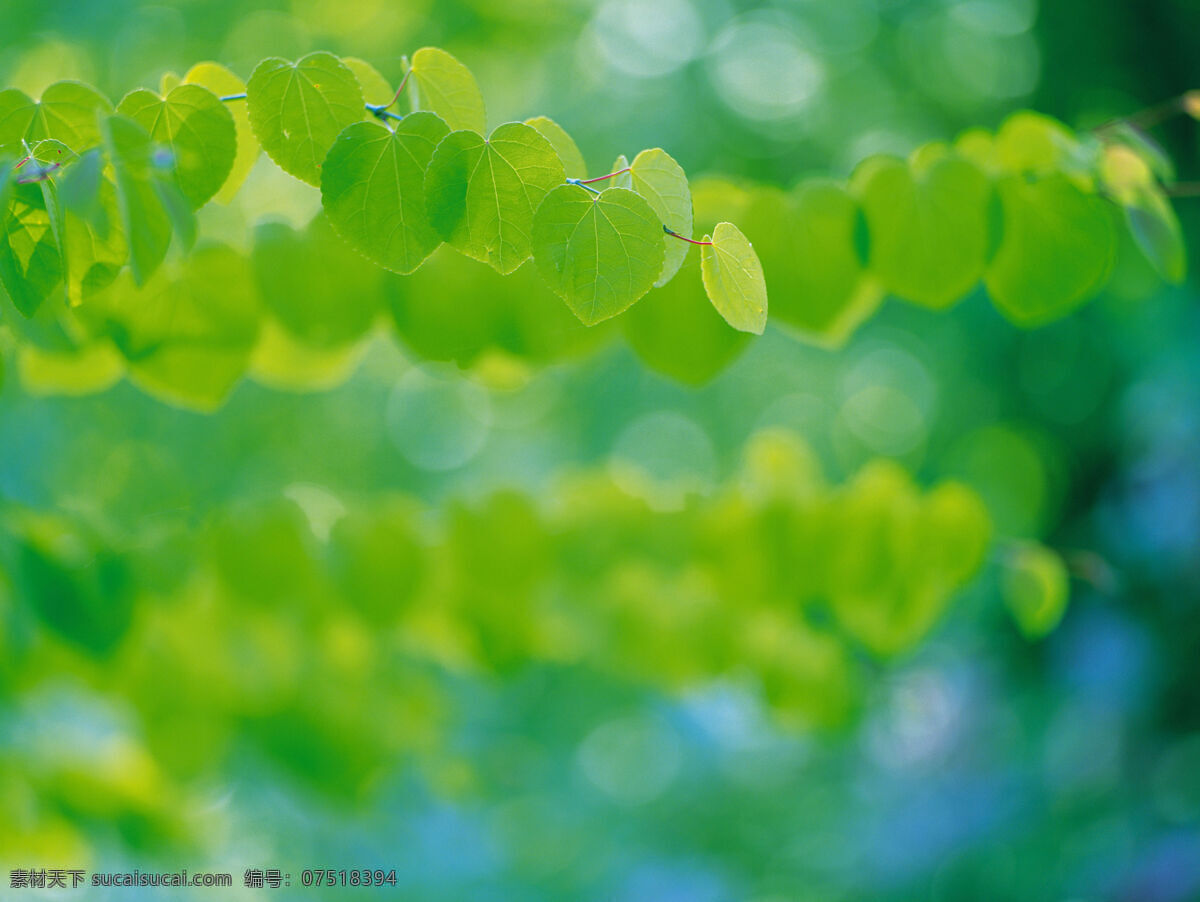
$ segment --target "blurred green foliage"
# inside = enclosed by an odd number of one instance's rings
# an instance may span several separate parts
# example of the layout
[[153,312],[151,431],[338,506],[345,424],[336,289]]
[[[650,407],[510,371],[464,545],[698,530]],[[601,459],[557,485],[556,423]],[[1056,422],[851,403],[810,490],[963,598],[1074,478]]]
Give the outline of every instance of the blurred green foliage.
[[[528,262],[509,277],[441,248],[411,277],[379,270],[341,242],[318,194],[254,151],[245,104],[207,105],[230,175],[219,188],[186,165],[187,143],[166,118],[142,123],[178,162],[163,169],[150,136],[104,119],[104,156],[84,154],[51,180],[3,186],[9,203],[0,309],[0,864],[104,869],[288,867],[294,883],[280,898],[320,897],[294,885],[302,866],[396,866],[402,895],[428,899],[883,900],[988,898],[1191,899],[1200,885],[1197,618],[1200,534],[1200,322],[1183,261],[1195,251],[1196,211],[1162,189],[1195,178],[1196,134],[1188,118],[1116,120],[1200,84],[1192,4],[1014,0],[511,2],[36,3],[14,0],[0,7],[0,84],[23,137],[59,91],[105,113],[128,92],[169,112],[200,84],[219,96],[240,94],[259,60],[327,50],[343,59],[368,104],[388,101],[415,47],[439,45],[471,65],[487,99],[486,123],[530,120],[575,178],[634,148],[664,146],[690,176],[697,238],[725,219],[742,228],[763,263],[772,315],[762,339],[733,330],[699,294],[700,253],[615,320],[585,328]],[[482,131],[482,98],[438,110]],[[25,166],[51,167],[74,146],[62,135]],[[144,197],[139,219],[119,197]]]

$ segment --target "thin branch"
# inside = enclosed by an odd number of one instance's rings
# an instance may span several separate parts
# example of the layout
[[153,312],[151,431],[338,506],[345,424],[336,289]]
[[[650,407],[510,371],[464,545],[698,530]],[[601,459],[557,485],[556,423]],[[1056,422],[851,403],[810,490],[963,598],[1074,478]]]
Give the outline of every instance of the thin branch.
[[1126,116],[1115,118],[1096,127],[1092,130],[1098,133],[1118,127],[1123,124],[1142,130],[1150,129],[1176,116],[1184,113],[1193,114],[1193,110],[1200,110],[1200,91],[1192,90]]
[[398,100],[407,82],[412,70],[411,65],[405,73],[391,101],[384,106],[388,107],[393,106]]

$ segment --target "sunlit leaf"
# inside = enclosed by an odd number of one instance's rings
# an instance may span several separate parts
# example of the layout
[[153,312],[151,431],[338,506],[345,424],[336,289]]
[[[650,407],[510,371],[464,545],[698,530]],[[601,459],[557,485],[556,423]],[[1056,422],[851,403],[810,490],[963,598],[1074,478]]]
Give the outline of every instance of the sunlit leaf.
[[285,171],[312,185],[320,185],[322,163],[330,147],[345,127],[364,118],[365,110],[362,90],[352,71],[335,56],[326,52],[314,52],[295,62],[277,58],[265,59],[253,72],[246,88],[249,119],[262,148]]
[[[251,126],[246,98],[224,101],[234,121],[236,133],[236,153],[228,176],[215,197],[216,202],[226,204],[231,201],[243,183],[260,154],[261,148]],[[195,65],[184,75],[184,83],[202,85],[219,97],[235,97],[246,93],[246,84],[231,71],[218,63],[204,62]]]
[[444,122],[432,113],[413,113],[398,122],[394,131],[376,123],[365,121],[349,126],[337,139],[326,158],[322,180],[322,203],[332,225],[345,240],[374,262],[396,272],[409,273],[416,269],[442,241],[429,222],[425,212],[424,183],[425,171],[437,145],[449,132]]
[[231,113],[212,91],[196,83],[176,86],[165,98],[142,88],[126,95],[117,107],[117,112],[134,120],[148,131],[152,140],[170,149],[176,184],[193,209],[198,209],[213,197],[229,177],[237,151],[236,129]]
[[550,143],[534,129],[519,122],[499,126],[487,140],[473,131],[454,131],[438,145],[425,175],[426,210],[431,224],[445,241],[463,253],[488,264],[506,275],[522,264],[532,254],[531,237],[534,214],[546,194],[565,180],[562,164]]
[[[689,238],[693,237],[693,212],[692,199],[686,175],[678,163],[663,150],[656,148],[640,152],[630,165],[630,182],[632,189],[646,200],[662,224],[679,234]],[[662,271],[655,281],[655,286],[660,287],[671,280],[682,265],[692,246],[664,233],[663,238],[665,252]]]
[[394,89],[379,71],[369,63],[356,57],[341,57],[342,63],[353,72],[361,87],[365,103],[377,106],[390,104],[394,95]]
[[65,81],[49,85],[36,103],[23,93],[12,89],[0,91],[0,154],[24,158],[26,144],[32,147],[42,140],[53,139],[61,142],[77,154],[100,144],[100,133],[97,123],[99,115],[113,111],[111,103],[94,89],[79,82]]
[[533,252],[540,271],[552,288],[584,323],[590,325],[622,312],[650,290],[663,265],[662,225],[648,203],[635,193],[614,187],[596,195],[577,185],[563,185],[550,192],[538,209],[533,228]]
[[587,179],[587,168],[579,148],[571,137],[557,122],[543,115],[525,120],[525,124],[534,128],[548,140],[562,161],[566,178]]
[[486,131],[486,112],[481,92],[470,70],[450,54],[438,48],[426,47],[418,50],[412,57],[410,79],[415,109],[433,112],[446,122],[452,131],[467,130],[482,134]]
[[726,222],[718,223],[711,236],[704,239],[712,243],[701,247],[701,268],[705,290],[714,306],[731,326],[741,331],[761,334],[765,327],[767,316],[767,290],[761,264],[750,243],[735,225]]

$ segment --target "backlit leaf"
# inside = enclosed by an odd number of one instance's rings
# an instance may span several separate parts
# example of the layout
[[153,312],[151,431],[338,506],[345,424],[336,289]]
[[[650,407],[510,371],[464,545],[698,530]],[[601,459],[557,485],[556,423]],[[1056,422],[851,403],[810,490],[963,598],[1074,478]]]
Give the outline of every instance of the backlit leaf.
[[453,131],[438,145],[425,174],[426,213],[435,230],[445,241],[463,253],[488,264],[505,274],[513,271],[532,255],[531,236],[534,214],[546,194],[565,180],[562,164],[550,143],[536,130],[519,122],[499,126],[487,140],[473,131]]
[[437,146],[448,132],[446,124],[434,114],[421,112],[408,115],[391,130],[370,120],[351,125],[339,136],[326,158],[322,183],[322,202],[333,228],[355,248],[377,264],[402,274],[415,270],[442,241],[429,223],[425,212],[424,185],[425,170]]
[[475,79],[469,69],[450,54],[438,48],[426,47],[418,50],[412,57],[409,89],[413,89],[414,108],[435,113],[447,123],[451,130],[470,130],[482,134],[486,131],[486,113],[483,98]]
[[270,57],[259,64],[247,84],[248,113],[253,130],[264,150],[285,171],[310,184],[320,185],[321,166],[330,147],[345,127],[364,118],[365,112],[362,90],[353,73],[334,54],[316,51],[295,62]]
[[551,287],[585,324],[591,325],[622,312],[650,290],[663,264],[662,225],[648,203],[636,193],[614,187],[596,195],[577,185],[563,185],[548,194],[536,213],[533,231],[534,256],[540,271]]
[[[215,197],[216,202],[229,204],[243,183],[260,154],[261,148],[251,126],[246,98],[224,102],[233,119],[236,132],[236,153],[229,174]],[[201,85],[220,97],[228,97],[245,94],[246,84],[225,66],[211,62],[202,62],[192,67],[184,77],[184,83]]]
[[[663,150],[656,148],[640,152],[631,163],[629,175],[632,189],[646,200],[662,224],[679,234],[691,238],[693,231],[693,214],[692,199],[686,175],[678,163]],[[692,246],[664,233],[663,238],[665,253],[662,271],[654,283],[657,288],[670,281],[678,271]]]
[[548,140],[558,155],[563,164],[566,177],[582,179],[587,178],[587,168],[579,148],[571,137],[557,122],[544,116],[540,116],[525,120],[525,124],[534,128]]
[[20,158],[25,156],[23,141],[31,147],[43,140],[53,139],[61,142],[77,154],[100,144],[100,133],[97,124],[98,115],[112,111],[111,103],[93,88],[78,82],[64,81],[49,85],[36,103],[21,91],[11,89],[0,91],[0,153]]
[[117,112],[136,121],[148,131],[153,141],[169,148],[172,155],[176,184],[193,209],[197,209],[209,201],[225,183],[232,169],[237,150],[236,128],[231,113],[212,91],[195,83],[177,86],[165,98],[145,89],[130,92],[118,105]]
[[705,289],[714,306],[731,326],[741,331],[761,334],[765,327],[767,316],[767,291],[761,264],[750,243],[737,227],[727,222],[718,223],[711,237],[711,244],[701,247],[701,270]]

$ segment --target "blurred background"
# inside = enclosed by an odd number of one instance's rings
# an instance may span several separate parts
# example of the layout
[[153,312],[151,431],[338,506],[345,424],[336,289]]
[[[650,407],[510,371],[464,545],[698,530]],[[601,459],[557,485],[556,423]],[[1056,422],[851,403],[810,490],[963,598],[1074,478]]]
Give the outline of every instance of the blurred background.
[[[415,899],[663,902],[1026,899],[1163,901],[1200,899],[1200,327],[1192,284],[1167,289],[1128,273],[1080,313],[1028,332],[997,315],[980,290],[944,314],[889,301],[838,350],[818,349],[775,327],[753,343],[718,341],[723,367],[680,382],[647,368],[624,340],[578,339],[568,323],[572,354],[532,362],[426,326],[429,345],[404,348],[384,332],[330,352],[299,380],[244,380],[212,414],[169,405],[123,380],[84,395],[21,376],[7,336],[0,422],[0,861],[4,866],[224,870],[281,867],[294,878],[275,898],[318,898],[296,884],[302,867],[395,867],[398,887],[356,893]],[[8,0],[0,9],[0,84],[35,94],[62,77],[90,81],[113,98],[210,58],[246,77],[260,58],[325,49],[366,59],[395,83],[403,56],[428,43],[447,48],[476,72],[494,123],[545,113],[575,136],[593,173],[643,147],[666,147],[689,173],[788,185],[817,174],[844,176],[868,153],[901,153],[1029,107],[1085,128],[1200,86],[1200,8],[1187,0],[796,0],[774,3],[607,0],[296,0],[267,3]],[[940,582],[927,622],[874,644],[840,634],[804,579],[818,548],[870,570],[950,479],[982,498],[993,537],[978,577]],[[1025,539],[1058,549],[1071,570],[1071,602],[1057,630],[1031,640],[1004,608],[997,565]],[[312,194],[261,159],[238,205],[202,222],[222,234],[272,218],[302,229],[318,210]],[[1185,180],[1198,171],[1195,124],[1175,121],[1156,132]],[[87,891],[88,899],[248,897],[267,890]],[[446,317],[475,323],[471,294],[460,291]],[[890,569],[878,597],[911,606]],[[1195,259],[1197,209],[1178,204]],[[862,538],[890,516],[894,535]]]

